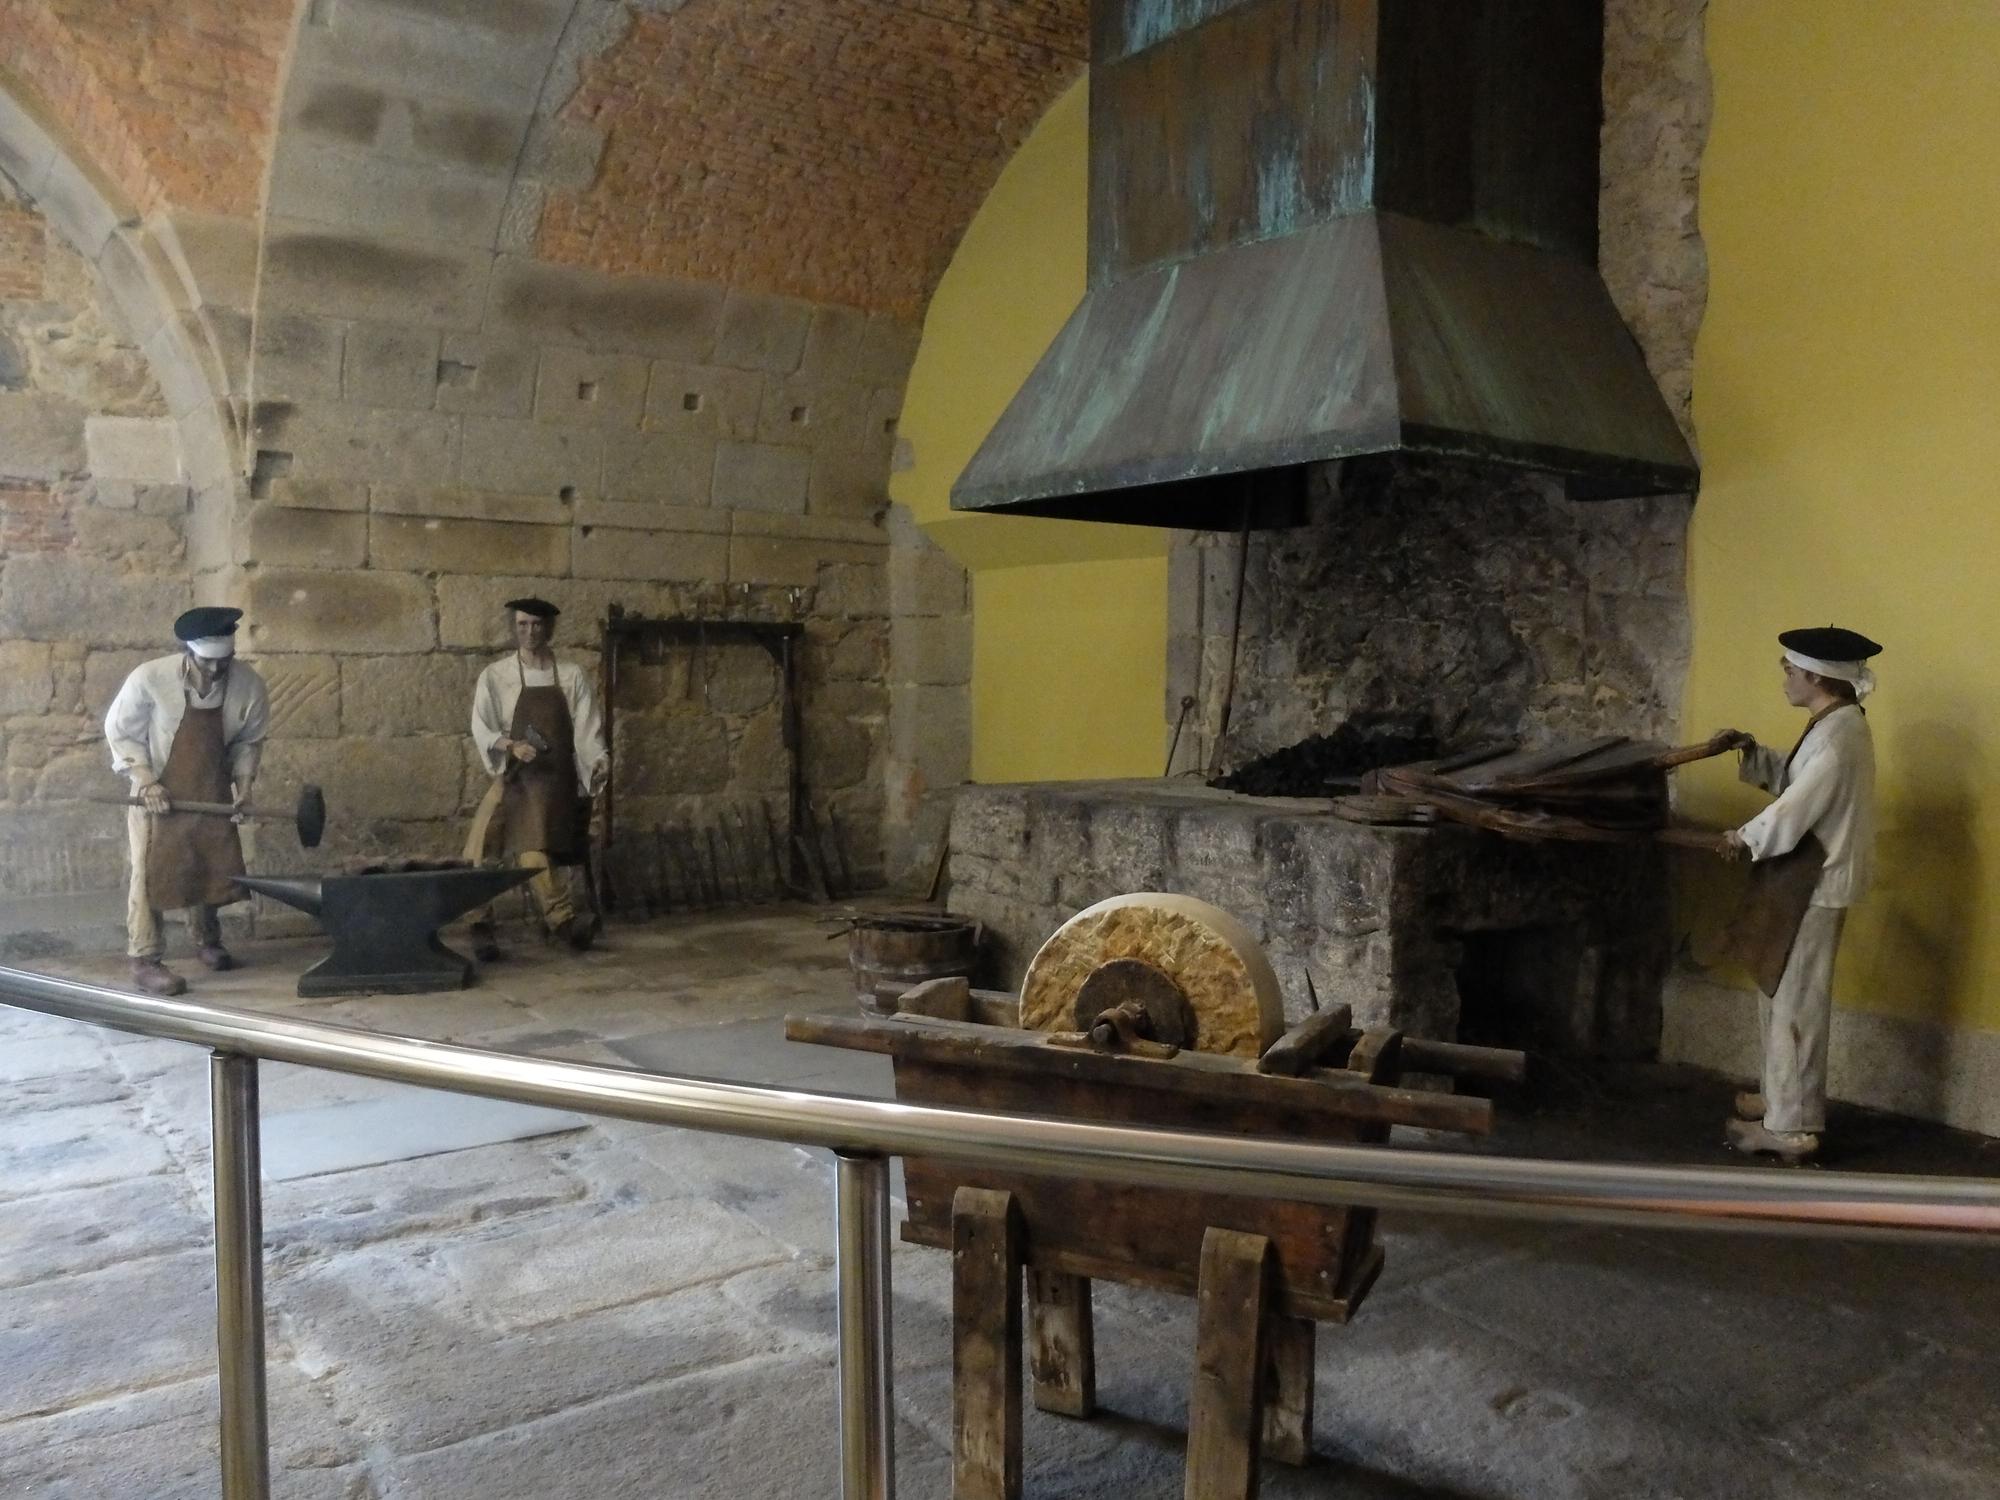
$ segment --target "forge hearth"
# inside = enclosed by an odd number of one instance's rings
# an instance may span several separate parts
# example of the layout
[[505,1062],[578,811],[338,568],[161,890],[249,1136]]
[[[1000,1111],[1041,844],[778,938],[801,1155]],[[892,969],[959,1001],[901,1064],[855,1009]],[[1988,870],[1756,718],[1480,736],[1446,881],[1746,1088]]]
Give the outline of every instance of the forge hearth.
[[1321,1003],[1348,1002],[1357,1022],[1440,1038],[1620,1057],[1650,1056],[1658,1044],[1661,984],[1669,954],[1666,866],[1656,846],[1529,843],[1450,825],[1383,827],[1347,822],[1326,799],[1255,797],[1183,780],[1014,784],[963,788],[954,806],[950,837],[951,909],[984,922],[989,936],[987,983],[1013,989],[1039,943],[1078,910],[1110,895],[1139,890],[1177,891],[1216,903],[1256,932],[1284,983],[1288,1020],[1308,1013],[1307,973]]

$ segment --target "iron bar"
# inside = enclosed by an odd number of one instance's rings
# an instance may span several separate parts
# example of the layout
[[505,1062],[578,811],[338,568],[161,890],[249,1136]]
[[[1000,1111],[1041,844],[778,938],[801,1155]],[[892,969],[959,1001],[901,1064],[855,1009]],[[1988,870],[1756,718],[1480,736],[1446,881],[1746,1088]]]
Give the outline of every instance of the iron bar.
[[378,1033],[281,1016],[131,994],[0,966],[0,1001],[69,1019],[302,1066],[608,1116],[860,1153],[914,1154],[1053,1175],[1243,1195],[1435,1212],[1667,1227],[1956,1240],[2000,1245],[2000,1180],[1840,1172],[1793,1173],[1744,1167],[1661,1167],[1271,1140],[913,1105],[884,1100],[647,1073]]
[[889,1167],[883,1156],[842,1151],[836,1154],[836,1247],[842,1500],[894,1500],[894,1412],[891,1387],[892,1346],[888,1225]]
[[257,1059],[217,1051],[210,1060],[222,1500],[269,1500],[262,1244],[260,1122]]

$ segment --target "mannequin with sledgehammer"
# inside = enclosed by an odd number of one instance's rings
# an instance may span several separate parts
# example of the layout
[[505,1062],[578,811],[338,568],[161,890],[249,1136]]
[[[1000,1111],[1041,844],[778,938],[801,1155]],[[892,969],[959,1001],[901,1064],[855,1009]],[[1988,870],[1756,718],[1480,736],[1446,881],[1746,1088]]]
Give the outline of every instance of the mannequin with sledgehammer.
[[[106,716],[105,729],[115,771],[127,777],[140,804],[127,814],[131,866],[127,920],[132,981],[145,993],[167,997],[185,991],[185,981],[163,964],[162,910],[185,909],[199,960],[208,970],[229,970],[236,961],[222,944],[217,909],[246,898],[231,878],[245,872],[238,825],[243,820],[269,727],[267,686],[252,668],[234,661],[235,633],[241,610],[205,606],[187,611],[173,622],[181,652],[142,663],[125,679]],[[175,801],[231,803],[239,811],[228,819],[172,810]]]

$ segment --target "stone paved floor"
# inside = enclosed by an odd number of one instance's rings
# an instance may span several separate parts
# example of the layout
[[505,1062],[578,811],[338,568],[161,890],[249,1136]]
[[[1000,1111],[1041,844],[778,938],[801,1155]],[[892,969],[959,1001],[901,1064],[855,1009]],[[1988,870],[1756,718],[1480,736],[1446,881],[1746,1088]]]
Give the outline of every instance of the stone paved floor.
[[[830,1163],[801,1150],[604,1121],[578,1132],[268,1185],[266,1203],[275,1494],[300,1500],[483,1500],[698,1496],[798,1500],[834,1495]],[[2000,1492],[2000,1324],[1992,1253],[1390,1218],[1383,1281],[1352,1327],[1321,1331],[1317,1461],[1304,1471],[1267,1467],[1265,1495],[1406,1500],[1592,1497],[1990,1496]],[[0,1008],[0,1496],[174,1500],[215,1495],[205,1061],[196,1050],[89,1030]],[[880,1090],[883,1061],[782,1043],[774,1018],[793,1008],[847,1008],[841,948],[807,912],[765,912],[619,928],[586,960],[521,947],[478,988],[451,995],[299,1003],[290,986],[315,944],[259,944],[248,968],[197,987],[215,1000],[592,1061],[673,1055],[690,1072]],[[1100,1289],[1100,1419],[1085,1425],[1028,1412],[1027,1489],[1031,1497],[1177,1497],[1192,1325],[1184,1300]],[[1549,1153],[1706,1159],[1727,1084],[1687,1073],[1642,1069],[1613,1077],[1566,1075],[1540,1105],[1514,1107],[1501,1146]],[[935,1498],[948,1493],[950,1362],[946,1257],[901,1247],[894,1256],[900,1493]],[[1994,1173],[1991,1142],[1849,1114],[1849,1165]],[[265,1116],[388,1093],[385,1086],[270,1065],[263,1080]],[[70,971],[112,980],[122,965],[97,960]]]

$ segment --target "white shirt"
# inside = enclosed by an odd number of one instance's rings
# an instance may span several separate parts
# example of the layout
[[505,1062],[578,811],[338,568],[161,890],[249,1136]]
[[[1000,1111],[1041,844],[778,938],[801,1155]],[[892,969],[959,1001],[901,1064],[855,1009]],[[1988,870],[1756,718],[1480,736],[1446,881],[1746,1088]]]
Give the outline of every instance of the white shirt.
[[522,687],[560,686],[572,723],[573,749],[579,792],[591,796],[598,775],[608,772],[609,755],[604,736],[602,716],[586,673],[574,663],[559,660],[552,669],[524,667],[515,653],[487,666],[476,681],[470,730],[490,775],[497,776],[505,769],[507,755],[497,746],[508,735]]
[[1846,705],[1829,712],[1808,730],[1787,771],[1784,754],[1760,744],[1744,753],[1739,772],[1741,779],[1774,794],[1777,800],[1737,831],[1754,859],[1760,860],[1791,852],[1809,832],[1815,834],[1826,850],[1826,862],[1812,899],[1813,906],[1843,908],[1858,902],[1872,879],[1875,820],[1875,761],[1867,718],[1856,705]]
[[[131,777],[135,789],[157,780],[164,768],[194,688],[184,653],[143,662],[126,677],[106,716],[105,730],[115,772]],[[221,707],[223,736],[232,780],[241,788],[254,779],[269,726],[268,692],[262,677],[241,660],[233,660],[220,689],[195,702],[196,707]]]

